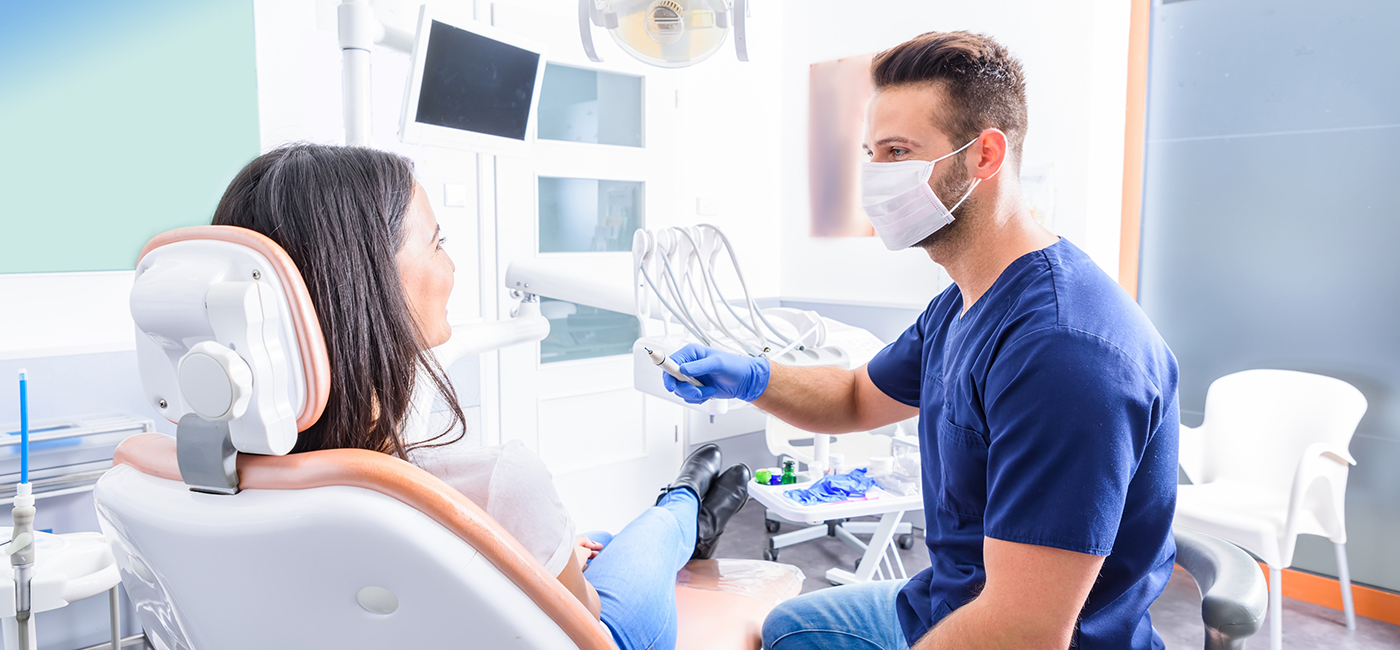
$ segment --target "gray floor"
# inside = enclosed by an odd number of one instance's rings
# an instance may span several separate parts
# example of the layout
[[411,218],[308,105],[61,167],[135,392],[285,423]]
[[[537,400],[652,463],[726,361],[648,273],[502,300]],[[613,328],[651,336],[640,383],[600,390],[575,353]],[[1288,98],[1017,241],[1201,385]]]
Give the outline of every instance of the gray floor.
[[[1284,598],[1284,647],[1292,649],[1334,648],[1351,650],[1400,648],[1400,627],[1358,616],[1358,630],[1350,635],[1346,630],[1341,612],[1292,599]],[[1170,649],[1202,648],[1204,639],[1200,616],[1200,598],[1194,583],[1184,572],[1178,571],[1152,609],[1154,624]],[[824,576],[826,570],[834,566],[851,570],[859,553],[838,540],[828,537],[782,549],[778,561],[799,566],[807,576],[803,593],[830,587]],[[735,558],[760,558],[770,536],[763,527],[763,506],[752,500],[729,524],[719,546],[717,556]],[[918,541],[913,550],[900,552],[909,575],[930,566],[920,531],[915,530]],[[1267,622],[1264,629],[1248,641],[1249,648],[1264,649],[1269,648]],[[795,526],[784,525],[780,533],[795,530]]]

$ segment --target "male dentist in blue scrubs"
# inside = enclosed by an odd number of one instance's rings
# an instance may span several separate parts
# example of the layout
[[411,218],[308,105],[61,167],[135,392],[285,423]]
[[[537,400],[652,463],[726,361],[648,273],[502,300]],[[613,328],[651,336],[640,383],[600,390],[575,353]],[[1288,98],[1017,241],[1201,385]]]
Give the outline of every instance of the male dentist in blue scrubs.
[[766,619],[763,646],[771,650],[822,649],[1163,649],[1148,610],[1172,573],[1175,551],[1171,528],[1176,494],[1178,439],[1177,366],[1172,354],[1136,303],[1081,250],[1037,224],[1027,210],[1017,178],[1027,117],[1023,67],[1005,48],[986,36],[956,32],[924,34],[877,56],[871,66],[875,92],[868,108],[861,200],[877,232],[889,249],[922,248],[954,281],[899,338],[859,369],[788,367],[692,345],[675,354],[681,370],[706,384],[699,388],[665,378],[668,388],[692,403],[712,398],[741,398],[804,430],[832,433],[865,431],[919,415],[927,544],[932,565],[908,581],[879,581],[818,591],[784,602]]

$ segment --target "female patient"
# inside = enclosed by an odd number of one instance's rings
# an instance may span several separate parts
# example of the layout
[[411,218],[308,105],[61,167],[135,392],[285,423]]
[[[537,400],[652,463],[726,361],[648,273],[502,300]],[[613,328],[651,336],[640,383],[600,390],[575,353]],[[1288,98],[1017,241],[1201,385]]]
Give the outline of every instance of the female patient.
[[[463,415],[450,382],[428,351],[451,337],[445,313],[455,270],[430,207],[407,159],[378,150],[302,144],[280,148],[255,159],[235,177],[219,203],[212,223],[248,228],[264,234],[283,247],[301,271],[320,320],[329,353],[332,381],[325,414],[301,435],[295,452],[348,447],[370,449],[409,460],[456,487],[493,517],[609,628],[620,648],[672,648],[676,638],[675,574],[692,557],[709,558],[724,525],[747,499],[748,467],[738,464],[719,474],[720,450],[710,444],[687,458],[676,481],[662,490],[658,502],[611,539],[605,534],[573,537],[572,524],[541,461],[517,441],[497,448],[461,445]],[[435,390],[451,416],[444,431],[434,436],[409,423],[427,421],[412,409],[414,390]]]

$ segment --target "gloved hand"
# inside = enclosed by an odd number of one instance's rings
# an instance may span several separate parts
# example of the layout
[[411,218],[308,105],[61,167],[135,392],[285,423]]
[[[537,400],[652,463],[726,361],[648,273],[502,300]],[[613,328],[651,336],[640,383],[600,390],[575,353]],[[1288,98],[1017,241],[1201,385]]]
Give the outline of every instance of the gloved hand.
[[678,363],[681,373],[703,382],[704,386],[699,388],[677,380],[664,372],[662,376],[665,388],[690,404],[700,404],[712,398],[729,399],[739,399],[750,402],[761,396],[767,387],[770,375],[769,361],[765,358],[742,356],[694,344],[688,344],[670,356]]

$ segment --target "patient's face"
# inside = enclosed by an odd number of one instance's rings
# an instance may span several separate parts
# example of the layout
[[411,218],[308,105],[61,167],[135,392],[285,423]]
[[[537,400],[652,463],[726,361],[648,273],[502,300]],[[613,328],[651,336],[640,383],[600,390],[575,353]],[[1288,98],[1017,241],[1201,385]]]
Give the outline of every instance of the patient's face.
[[447,320],[447,303],[453,287],[455,266],[442,245],[445,240],[441,235],[438,224],[421,185],[415,183],[413,199],[403,225],[404,233],[403,244],[395,257],[412,314],[428,347],[435,347],[449,341],[451,330]]

